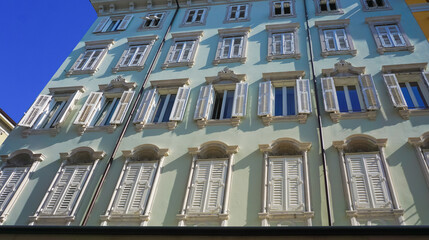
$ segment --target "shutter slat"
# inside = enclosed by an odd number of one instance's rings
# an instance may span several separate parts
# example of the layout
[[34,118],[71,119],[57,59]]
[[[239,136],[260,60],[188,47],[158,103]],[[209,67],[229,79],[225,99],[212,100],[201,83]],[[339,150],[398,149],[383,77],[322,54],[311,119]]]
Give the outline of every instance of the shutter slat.
[[383,77],[386,85],[388,89],[391,100],[394,106],[402,108],[403,107],[407,107],[407,105],[404,97],[401,90],[395,74],[383,74]]
[[325,111],[328,112],[337,112],[339,111],[339,107],[338,102],[334,81],[332,77],[329,77],[325,78],[321,78],[321,83],[324,101]]
[[24,116],[18,124],[19,126],[28,127],[32,127],[42,112],[43,112],[50,102],[52,98],[52,96],[48,95],[39,95],[36,100],[25,114]]
[[265,82],[261,82],[259,85],[258,109],[258,116],[269,116],[273,115],[273,105],[272,107],[274,97],[273,95],[271,81],[267,81]]
[[303,193],[304,195],[303,186],[303,177],[302,162],[300,158],[287,158],[286,161],[287,170],[286,168],[287,175],[286,173],[287,183],[287,211],[300,211],[304,210],[303,205],[304,207],[304,200]]
[[93,31],[93,33],[97,33],[102,31],[105,25],[110,19],[110,17],[102,17],[100,21],[96,27]]
[[134,95],[134,91],[124,91],[116,108],[114,114],[113,114],[111,119],[110,124],[121,124],[126,115],[128,109],[130,105]]
[[422,77],[425,84],[428,89],[429,89],[429,72],[422,72]]
[[351,188],[353,199],[355,204],[355,208],[360,209],[365,209],[370,208],[370,193],[368,187],[368,183],[366,178],[364,162],[363,161],[362,155],[346,155],[347,161],[346,160],[347,165],[351,184]]
[[53,215],[55,211],[56,207],[59,203],[61,197],[65,191],[65,190],[73,175],[74,171],[74,169],[69,167],[65,167],[61,172],[60,175],[56,181],[56,182],[50,191],[50,192],[42,208],[41,213],[43,215]]
[[206,206],[204,212],[220,212],[222,208],[223,197],[224,187],[226,175],[226,170],[227,166],[224,160],[219,161],[211,161],[211,166],[210,179],[208,189],[208,196],[206,202]]
[[210,162],[202,161],[197,161],[193,178],[192,188],[190,193],[189,204],[189,212],[201,213],[204,212],[203,210],[206,193],[210,174],[210,169],[211,165]]
[[118,28],[116,29],[119,30],[126,30],[126,29],[128,26],[133,17],[133,15],[125,15],[120,24]]
[[388,192],[388,187],[385,178],[383,169],[380,158],[377,154],[364,154],[363,158],[365,162],[365,166],[367,173],[369,181],[372,196],[373,206],[375,208],[391,208],[391,203],[390,196]]
[[0,173],[0,216],[6,208],[9,202],[19,187],[22,181],[26,175],[29,169],[29,167],[7,167],[9,168],[4,168]]
[[153,182],[157,167],[157,162],[143,162],[145,163],[140,163],[141,165],[139,177],[136,183],[136,187],[135,187],[132,199],[130,199],[130,205],[127,213],[142,213],[147,203],[147,200],[152,187]]
[[359,82],[363,93],[366,106],[367,110],[375,110],[379,109],[379,104],[377,94],[373,80],[371,75],[369,74],[359,75]]
[[247,96],[248,88],[248,83],[236,83],[236,86],[234,94],[234,99],[232,111],[232,116],[237,117],[242,117],[246,115]]
[[285,211],[286,209],[285,174],[285,159],[279,159],[273,158],[275,159],[270,159],[269,168],[269,173],[268,180],[269,184],[268,191],[269,196],[268,199],[268,209],[270,212],[281,211]]
[[154,105],[154,101],[156,94],[156,89],[153,89],[146,91],[143,97],[136,115],[134,121],[134,123],[142,123],[142,124],[146,123],[152,109]]
[[74,122],[74,124],[81,125],[87,125],[92,118],[96,111],[97,107],[99,104],[103,96],[103,92],[91,92],[86,101],[82,107],[77,117]]
[[213,86],[211,85],[201,86],[198,99],[194,116],[194,120],[203,119],[208,119],[209,115],[209,112],[211,104],[213,104],[212,99],[212,97],[214,93]]
[[182,121],[186,108],[190,93],[190,88],[187,86],[182,86],[184,87],[179,87],[172,109],[169,119],[171,121]]
[[297,79],[296,82],[296,94],[298,109],[298,113],[303,114],[307,114],[311,113],[311,100],[310,93],[309,80],[307,79]]

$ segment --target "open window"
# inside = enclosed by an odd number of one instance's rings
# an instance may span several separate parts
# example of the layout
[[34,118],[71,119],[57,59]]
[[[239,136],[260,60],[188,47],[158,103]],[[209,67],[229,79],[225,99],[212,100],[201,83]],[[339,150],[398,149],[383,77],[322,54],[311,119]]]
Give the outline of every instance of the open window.
[[22,132],[22,137],[27,137],[28,135],[49,133],[51,136],[55,136],[59,132],[61,127],[67,119],[70,114],[74,109],[76,104],[80,98],[81,94],[86,90],[83,86],[78,86],[72,87],[49,88],[49,94],[45,95],[39,95],[36,100],[32,105],[18,124],[18,126],[25,128]]
[[286,0],[284,1],[274,1],[270,2],[270,9],[271,7],[270,13],[270,17],[271,19],[289,17],[294,17],[296,16],[295,9],[295,0]]
[[137,131],[141,131],[144,128],[167,128],[172,131],[176,127],[178,122],[182,121],[190,94],[189,81],[188,77],[183,79],[159,80],[151,81],[151,88],[146,90],[141,101],[133,122]]
[[361,0],[362,8],[363,6],[363,11],[372,11],[387,10],[391,10],[392,8],[389,3],[388,0]]
[[101,226],[147,226],[150,217],[150,213],[152,208],[155,190],[157,187],[159,177],[164,158],[168,155],[168,149],[161,149],[154,145],[148,144],[143,144],[131,150],[122,150],[125,162],[107,210],[105,215],[100,216]]
[[341,19],[337,20],[317,21],[316,20],[315,25],[319,30],[319,35],[321,46],[321,56],[326,57],[332,55],[345,55],[349,54],[354,56],[357,54],[357,50],[355,49],[350,33],[349,35],[348,26],[350,22],[350,19]]
[[99,85],[99,92],[91,92],[86,101],[80,110],[74,122],[75,125],[78,125],[78,133],[81,134],[86,131],[102,131],[113,132],[118,125],[121,125],[127,113],[129,107],[133,99],[134,93],[133,89],[137,86],[135,82],[126,82],[122,76],[119,76],[115,79],[114,79],[108,84]]
[[167,13],[165,12],[150,12],[152,13],[148,13],[145,17],[142,17],[143,21],[139,28],[138,27],[138,31],[148,30],[161,29],[162,27],[162,25],[166,17]]
[[195,62],[196,53],[199,45],[200,40],[203,35],[203,31],[195,31],[197,32],[176,33],[172,33],[172,43],[168,52],[168,54],[162,66],[163,69],[173,67],[180,67],[185,66],[192,67]]
[[95,151],[89,147],[78,147],[70,152],[60,153],[62,163],[60,168],[55,176],[35,214],[30,217],[30,225],[70,225],[75,219],[76,214],[78,210],[79,204],[87,186],[91,179],[92,174],[99,160],[103,158],[106,152],[101,151]]
[[217,65],[220,63],[225,63],[238,62],[245,63],[247,58],[247,47],[248,35],[250,31],[250,27],[240,27],[242,28],[224,29],[219,29],[218,31],[219,35],[219,39],[215,58],[213,61],[213,65]]
[[122,31],[126,30],[133,17],[133,15],[122,15],[120,16],[114,16],[102,17],[97,25],[93,31],[93,33],[106,33]]
[[247,97],[248,85],[245,74],[235,74],[232,70],[225,68],[224,70],[219,72],[217,76],[210,77],[206,77],[206,81],[207,85],[203,85],[200,89],[199,97],[198,98],[194,115],[194,120],[197,120],[197,124],[201,129],[207,125],[213,125],[229,123],[233,126],[238,126],[242,117],[246,116]]
[[277,59],[294,58],[299,59],[301,55],[300,53],[299,46],[298,35],[299,23],[290,23],[288,24],[282,24],[266,25],[266,29],[268,33],[268,50],[267,61],[272,61],[273,59]]
[[233,160],[233,155],[238,152],[238,146],[229,146],[222,142],[214,141],[202,144],[201,147],[189,148],[189,152],[192,156],[192,160],[188,183],[186,190],[183,207],[177,216],[179,221],[179,226],[227,226],[229,215],[229,193],[231,184],[231,180]]
[[342,0],[314,0],[316,10],[316,14],[319,15],[338,14],[343,14],[343,10],[341,9],[340,2]]
[[334,122],[338,122],[341,119],[346,119],[367,118],[371,120],[375,120],[379,104],[378,96],[372,76],[369,74],[365,74],[365,67],[353,67],[350,63],[343,60],[341,60],[331,69],[322,69],[322,73],[324,77],[321,78],[321,83],[324,101],[325,111],[329,113],[331,118]]
[[350,220],[352,225],[375,225],[380,224],[380,220],[386,225],[391,225],[404,224],[404,220],[403,216],[404,210],[400,209],[391,179],[391,176],[384,151],[388,139],[376,139],[370,136],[359,134],[348,137],[342,141],[334,141],[333,144],[337,149],[339,153],[344,187],[347,206],[346,213]]

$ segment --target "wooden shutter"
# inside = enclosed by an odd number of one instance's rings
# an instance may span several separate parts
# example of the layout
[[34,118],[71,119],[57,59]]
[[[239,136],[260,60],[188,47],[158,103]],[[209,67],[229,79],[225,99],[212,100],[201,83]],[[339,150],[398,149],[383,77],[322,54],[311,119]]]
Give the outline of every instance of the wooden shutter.
[[397,25],[391,25],[387,26],[388,30],[389,30],[390,36],[393,41],[395,46],[405,46],[406,44],[404,39]]
[[110,124],[121,124],[123,121],[126,115],[128,109],[130,105],[134,95],[134,91],[124,91],[114,112],[110,121]]
[[258,109],[258,116],[269,116],[273,115],[273,104],[274,96],[271,81],[267,81],[265,82],[261,82],[259,85]]
[[347,37],[345,30],[346,29],[338,29],[334,31],[336,32],[335,33],[339,44],[338,46],[338,50],[348,50],[349,48]]
[[156,94],[156,89],[152,89],[147,91],[146,91],[143,97],[136,115],[134,119],[134,123],[146,123],[147,119],[149,116],[151,111],[155,104],[155,97],[157,93]]
[[338,112],[339,110],[338,100],[337,98],[334,81],[332,77],[329,77],[325,78],[321,78],[321,83],[324,101],[325,111],[328,112]]
[[268,206],[269,212],[282,211],[286,211],[286,194],[285,171],[285,160],[282,158],[270,158],[268,176]]
[[190,88],[187,86],[182,86],[184,87],[179,87],[171,112],[169,119],[171,121],[182,121],[186,108],[190,93]]
[[325,42],[326,50],[329,51],[335,51],[336,49],[335,45],[334,30],[325,30],[324,32]]
[[126,29],[133,17],[133,15],[126,15],[122,20],[118,28],[116,29],[119,30],[126,30]]
[[390,97],[392,102],[395,107],[407,107],[407,105],[398,82],[395,74],[383,74],[383,76],[384,80],[389,92]]
[[192,212],[199,213],[204,212],[203,208],[207,193],[207,189],[210,172],[210,168],[211,166],[210,161],[197,161],[196,163],[194,175],[189,198],[188,210],[191,214]]
[[238,83],[236,83],[236,87],[234,93],[234,99],[232,111],[232,116],[235,117],[244,117],[246,114],[247,97],[248,87],[248,83],[242,82]]
[[74,124],[83,125],[88,125],[88,124],[92,118],[103,96],[103,92],[91,92],[84,105],[83,106],[74,122]]
[[39,95],[36,100],[25,114],[24,116],[18,124],[18,126],[28,127],[32,127],[40,115],[45,109],[47,107],[51,100],[52,96],[48,95]]
[[180,55],[185,46],[185,42],[176,42],[170,54],[170,58],[169,62],[179,62],[180,58]]
[[67,101],[65,106],[61,112],[59,117],[57,119],[53,124],[53,126],[55,126],[59,125],[64,122],[78,101],[82,93],[80,91],[76,91],[75,93],[71,95]]
[[388,188],[380,158],[378,154],[364,154],[363,157],[368,178],[371,194],[374,209],[375,208],[391,208],[391,203],[390,196]]
[[282,49],[282,34],[273,34],[272,37],[272,55],[275,55],[282,54],[281,47]]
[[362,155],[346,155],[346,162],[348,171],[349,179],[354,205],[356,209],[366,209],[371,207],[370,202],[370,193],[368,184],[365,172],[365,168],[363,160]]
[[366,106],[367,109],[371,110],[375,110],[379,109],[379,104],[377,94],[373,80],[371,75],[369,74],[359,75],[359,81],[363,94]]
[[375,27],[382,46],[385,47],[393,47],[393,45],[389,37],[388,30],[387,31],[387,26],[377,26]]
[[284,36],[283,49],[284,53],[282,54],[286,54],[293,53],[295,51],[294,48],[294,33],[284,33],[283,36]]
[[286,183],[287,211],[304,211],[304,194],[303,187],[304,189],[303,178],[302,161],[300,157],[288,157],[285,159],[286,165]]
[[296,82],[296,94],[298,110],[298,113],[302,114],[303,113],[307,114],[312,112],[311,111],[311,102],[310,91],[309,80],[307,79],[297,79]]
[[13,197],[15,193],[19,187],[22,181],[26,175],[29,169],[29,167],[5,167],[7,168],[3,168],[0,172],[0,216],[3,213],[12,197]]
[[195,41],[187,41],[186,43],[185,41],[185,46],[183,51],[182,57],[179,61],[183,62],[187,62],[190,61],[190,57],[191,58],[195,43]]
[[[232,46],[233,50],[231,58],[232,57],[240,57],[244,54],[242,53],[243,45],[243,37],[234,37],[236,38],[232,38]],[[238,40],[238,44],[237,42]]]
[[422,72],[422,77],[423,81],[428,89],[429,89],[429,72]]
[[100,21],[96,27],[93,31],[93,33],[96,33],[101,32],[106,24],[110,19],[110,17],[102,17]]
[[208,119],[209,115],[209,111],[211,106],[213,103],[212,97],[214,94],[213,86],[211,85],[201,86],[199,96],[197,102],[194,117],[195,120],[200,119]]

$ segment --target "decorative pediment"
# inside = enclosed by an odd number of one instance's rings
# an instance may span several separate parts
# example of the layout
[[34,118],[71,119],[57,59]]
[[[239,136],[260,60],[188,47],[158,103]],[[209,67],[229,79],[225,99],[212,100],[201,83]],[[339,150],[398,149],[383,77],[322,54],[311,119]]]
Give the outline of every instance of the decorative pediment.
[[244,81],[246,81],[246,74],[235,74],[233,70],[231,70],[227,67],[225,67],[222,71],[218,72],[218,75],[216,76],[210,77],[206,77],[206,83],[209,84],[215,84],[222,83],[220,84],[227,83],[236,83]]
[[126,158],[130,158],[135,161],[143,161],[160,160],[161,158],[169,155],[168,149],[166,148],[159,148],[155,145],[151,144],[144,144],[136,147],[131,150],[123,150],[123,156]]
[[423,148],[425,149],[429,149],[429,132],[425,132],[419,137],[412,137],[408,138],[408,142],[414,146],[418,146]]
[[107,92],[120,92],[132,90],[138,85],[134,82],[126,82],[125,78],[123,78],[120,74],[119,76],[112,80],[111,81],[109,84],[103,84],[99,85],[99,87],[100,91]]
[[26,149],[22,149],[18,150],[13,152],[13,153],[6,155],[1,155],[2,162],[6,163],[9,166],[14,166],[18,167],[31,165],[33,162],[38,161],[42,161],[46,158],[43,154],[39,153],[34,153],[30,150]]
[[60,153],[60,159],[63,160],[67,160],[68,164],[85,164],[94,162],[94,161],[102,159],[105,155],[105,151],[94,151],[92,148],[88,147],[79,147],[74,149],[70,152]]
[[270,156],[271,155],[275,156],[294,155],[299,155],[307,151],[311,148],[311,143],[307,142],[301,142],[291,138],[280,138],[269,144],[261,144],[260,143],[259,148],[261,152],[268,152]]
[[198,147],[188,148],[188,152],[192,155],[198,155],[198,157],[203,159],[216,158],[227,158],[229,155],[237,153],[239,149],[237,145],[232,145],[230,146],[222,142],[218,141],[211,141],[205,143]]
[[353,76],[363,74],[365,73],[365,67],[353,67],[351,63],[346,61],[342,59],[337,63],[334,66],[334,68],[328,69],[322,69],[322,72],[323,76],[330,77],[336,77]]
[[377,139],[371,136],[364,134],[356,134],[348,137],[344,140],[337,141],[333,141],[333,146],[338,149],[344,150],[346,152],[371,152],[378,151],[379,146],[380,147],[385,147],[387,143],[387,139]]

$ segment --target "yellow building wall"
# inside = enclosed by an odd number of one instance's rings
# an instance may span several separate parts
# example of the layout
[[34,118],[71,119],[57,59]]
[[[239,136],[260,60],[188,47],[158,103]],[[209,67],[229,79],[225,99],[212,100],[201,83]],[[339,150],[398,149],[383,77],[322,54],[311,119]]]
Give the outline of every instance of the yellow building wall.
[[[425,35],[427,40],[429,41],[429,11],[423,11],[419,12],[413,12],[413,15],[417,21]],[[405,0],[408,5],[419,4],[428,3],[426,0]]]
[[405,0],[405,1],[408,5],[412,4],[416,4],[425,3],[428,1],[424,0]]

